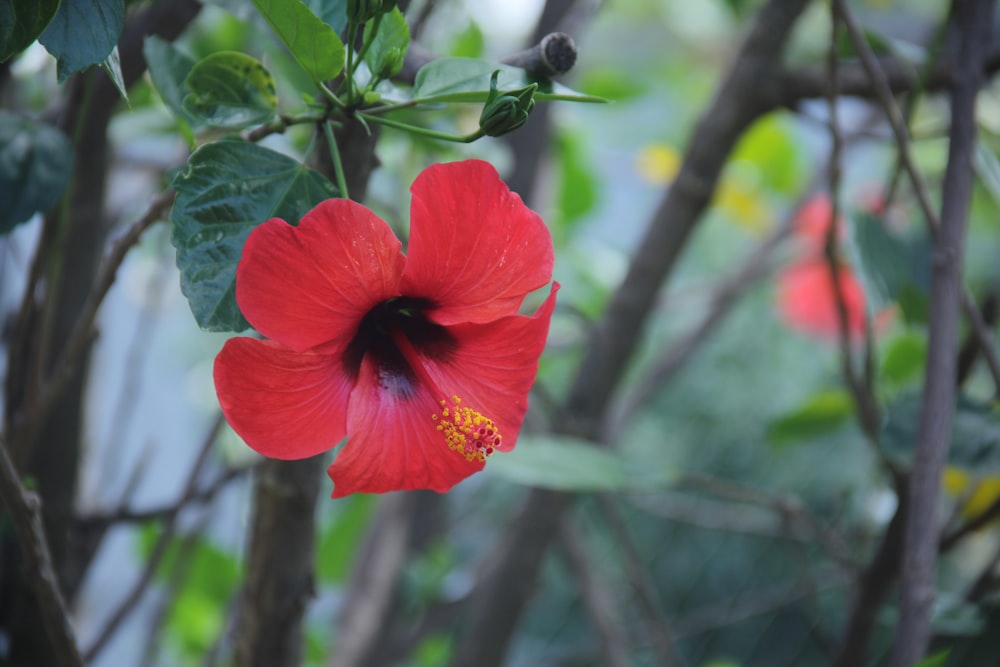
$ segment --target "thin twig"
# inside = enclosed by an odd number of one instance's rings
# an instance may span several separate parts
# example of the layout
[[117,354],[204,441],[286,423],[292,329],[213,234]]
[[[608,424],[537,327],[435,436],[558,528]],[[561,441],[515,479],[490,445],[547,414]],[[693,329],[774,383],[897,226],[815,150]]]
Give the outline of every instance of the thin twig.
[[14,446],[19,448],[19,443],[30,441],[69,382],[73,378],[84,355],[93,339],[93,327],[100,306],[115,280],[117,272],[129,250],[136,244],[143,233],[154,223],[163,219],[173,202],[175,193],[172,189],[155,196],[144,214],[127,228],[124,233],[113,242],[107,256],[99,270],[79,317],[57,361],[53,366],[53,374],[43,386],[36,401],[22,411],[21,420],[15,422]]
[[86,527],[106,526],[114,524],[142,523],[169,518],[190,505],[211,503],[218,494],[230,483],[252,472],[259,466],[259,461],[251,464],[235,467],[230,467],[203,488],[195,490],[189,494],[185,494],[169,504],[144,510],[131,510],[124,506],[110,512],[97,513],[81,517],[76,521]]
[[5,442],[0,437],[0,496],[9,516],[26,565],[24,569],[30,576],[44,624],[60,667],[84,667],[84,661],[79,651],[67,608],[61,592],[49,549],[42,520],[40,502],[37,495],[27,490],[22,483],[7,450]]
[[831,147],[828,165],[828,181],[831,216],[824,243],[824,253],[829,273],[837,316],[841,369],[844,381],[852,397],[861,429],[877,451],[881,451],[878,444],[881,425],[880,410],[871,385],[874,339],[869,313],[864,311],[864,348],[861,373],[855,367],[850,317],[841,280],[841,253],[838,234],[840,230],[841,207],[840,196],[844,142],[839,123],[838,103],[839,89],[839,64],[838,49],[841,23],[837,19],[835,6],[831,4],[831,33],[828,51],[828,87],[827,102]]
[[[142,571],[130,590],[118,607],[98,633],[97,637],[84,654],[87,661],[92,661],[106,645],[141,598],[146,590],[177,531],[177,519],[182,508],[186,506],[187,502],[177,502],[173,511],[164,516],[164,527],[157,539]],[[190,498],[195,494],[198,480],[224,422],[221,412],[215,416],[203,441],[184,488],[180,498]]]
[[657,662],[662,667],[679,667],[684,664],[673,643],[671,628],[659,598],[655,583],[640,556],[638,549],[613,497],[602,493],[597,499],[599,510],[613,537],[616,544],[622,555],[626,577],[637,594],[645,624]]
[[559,526],[559,541],[570,569],[579,587],[579,591],[593,628],[598,636],[602,659],[601,664],[610,667],[628,667],[631,663],[627,638],[618,620],[621,616],[613,595],[588,555],[587,546],[579,528],[573,524],[573,519],[566,517]]
[[[899,160],[910,181],[919,206],[928,226],[932,238],[936,237],[940,226],[939,218],[933,207],[926,182],[917,166],[910,147],[909,135],[905,119],[894,98],[886,75],[872,51],[847,5],[843,0],[834,0],[844,26],[866,72],[876,96],[885,113],[896,140]],[[977,338],[995,386],[1000,392],[1000,361],[993,343],[993,338],[970,294],[963,290],[960,296],[960,306]],[[981,63],[985,60],[981,55],[978,60],[968,65],[970,71],[979,76],[982,70]],[[952,80],[959,78],[963,72],[957,69],[950,74]]]

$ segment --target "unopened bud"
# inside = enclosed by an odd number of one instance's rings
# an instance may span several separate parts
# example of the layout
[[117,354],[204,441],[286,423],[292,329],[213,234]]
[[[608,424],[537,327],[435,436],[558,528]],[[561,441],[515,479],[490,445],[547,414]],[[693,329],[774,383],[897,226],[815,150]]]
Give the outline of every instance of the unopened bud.
[[484,104],[479,123],[484,135],[496,137],[508,133],[524,125],[534,107],[534,101],[533,96],[538,85],[534,83],[526,87],[509,91],[497,91],[497,80],[501,70],[495,70],[491,78],[490,92]]

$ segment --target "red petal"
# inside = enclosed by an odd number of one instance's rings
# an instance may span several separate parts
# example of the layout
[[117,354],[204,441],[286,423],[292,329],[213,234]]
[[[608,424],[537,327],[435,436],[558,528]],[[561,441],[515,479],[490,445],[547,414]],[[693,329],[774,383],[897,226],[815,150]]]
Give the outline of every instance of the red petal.
[[515,313],[527,293],[548,283],[552,274],[554,258],[551,236],[543,221],[523,204],[519,196],[509,190],[489,163],[476,160],[434,165],[422,171],[412,185],[411,226],[406,268],[403,277],[403,292],[409,295],[430,298],[439,306],[430,316],[440,324],[448,325],[463,322],[486,322]]
[[447,364],[426,360],[424,367],[434,384],[445,393],[445,400],[458,395],[462,405],[472,409],[491,419],[502,437],[498,450],[509,451],[514,448],[528,405],[528,394],[535,381],[539,358],[544,348],[559,285],[555,283],[547,299],[532,316],[512,315],[487,324],[465,324],[448,327],[458,342],[454,355]]
[[[778,277],[778,307],[781,318],[794,329],[819,337],[835,339],[840,332],[839,315],[832,276],[826,260],[805,260],[787,267]],[[848,266],[840,266],[838,273],[838,280],[846,309],[849,334],[853,337],[860,337],[864,331],[865,297],[862,288]]]
[[249,446],[265,456],[280,459],[295,459],[306,458],[330,449],[345,436],[348,399],[352,383],[341,365],[338,357],[326,354],[294,352],[273,341],[265,341],[238,336],[227,341],[215,360],[214,379],[219,401],[227,421]]
[[436,430],[436,423],[432,417],[439,408],[427,387],[421,384],[413,385],[414,392],[408,395],[388,390],[380,384],[377,368],[367,356],[362,364],[356,387],[351,395],[348,411],[349,440],[328,470],[334,485],[333,498],[356,493],[381,493],[399,490],[429,489],[444,492],[473,473],[483,469],[482,461],[469,461],[458,453],[449,449],[443,435]]
[[259,225],[247,239],[237,271],[236,296],[243,314],[258,331],[294,350],[303,350],[332,340],[343,345],[349,341],[364,314],[379,302],[398,295],[398,283],[405,262],[400,243],[386,224],[372,212],[357,203],[342,199],[331,199],[321,203],[305,215],[296,228],[276,218]]

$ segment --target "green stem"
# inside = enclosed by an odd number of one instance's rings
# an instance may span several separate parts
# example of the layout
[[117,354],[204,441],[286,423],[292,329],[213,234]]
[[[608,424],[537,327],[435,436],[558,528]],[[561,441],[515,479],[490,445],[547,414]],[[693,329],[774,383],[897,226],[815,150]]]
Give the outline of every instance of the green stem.
[[457,135],[441,132],[378,116],[373,116],[367,113],[358,113],[357,116],[367,121],[435,139],[459,143],[470,143],[486,135],[480,128],[468,135]]
[[330,152],[338,188],[342,198],[349,199],[349,195],[343,166],[336,139],[330,123],[325,121],[323,128]]
[[[379,29],[383,14],[379,13],[372,21],[371,35],[374,37]],[[371,45],[371,41],[366,39],[363,42],[362,46],[357,55],[358,62],[361,61]]]
[[319,84],[320,89],[324,96],[332,102],[334,106],[341,110],[345,110],[347,106],[343,100],[342,100],[321,81]]
[[[338,92],[344,91],[346,86],[346,96],[349,101],[355,99],[354,94],[354,74],[356,66],[354,47],[356,42],[359,25],[353,22],[349,22],[348,33],[348,39],[346,43],[347,50],[344,77]],[[360,61],[360,54],[358,54],[357,60]]]

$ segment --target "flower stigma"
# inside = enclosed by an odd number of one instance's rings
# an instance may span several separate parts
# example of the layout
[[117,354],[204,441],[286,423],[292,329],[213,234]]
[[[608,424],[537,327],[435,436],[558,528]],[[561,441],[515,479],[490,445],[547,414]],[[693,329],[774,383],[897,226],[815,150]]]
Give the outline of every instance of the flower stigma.
[[479,412],[461,405],[461,397],[452,396],[453,405],[449,406],[447,400],[440,400],[441,414],[433,413],[431,418],[437,422],[436,429],[444,435],[449,448],[463,455],[470,462],[476,460],[483,462],[501,446],[501,436],[492,420]]

